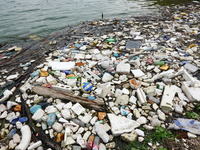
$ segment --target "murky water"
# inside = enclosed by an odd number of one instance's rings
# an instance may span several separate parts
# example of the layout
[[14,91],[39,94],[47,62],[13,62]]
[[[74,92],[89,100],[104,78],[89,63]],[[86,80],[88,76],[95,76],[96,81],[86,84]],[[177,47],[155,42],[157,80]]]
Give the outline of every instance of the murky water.
[[[103,12],[105,18],[111,18],[129,16],[133,16],[144,15],[150,13],[155,13],[159,10],[155,6],[163,1],[147,0],[0,0],[0,43],[8,42],[10,43],[15,41],[25,36],[38,34],[39,35],[47,35],[52,34],[58,31],[65,29],[67,25],[73,25],[83,21],[96,19],[100,19]],[[181,0],[184,1],[189,1],[187,0]]]

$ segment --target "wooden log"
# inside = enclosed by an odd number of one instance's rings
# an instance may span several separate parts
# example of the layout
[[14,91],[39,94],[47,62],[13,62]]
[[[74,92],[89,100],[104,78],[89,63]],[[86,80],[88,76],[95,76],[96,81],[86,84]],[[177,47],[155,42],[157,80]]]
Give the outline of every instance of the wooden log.
[[89,107],[95,110],[103,110],[102,104],[103,105],[105,104],[102,102],[95,101],[85,98],[79,96],[75,96],[69,93],[64,93],[60,91],[55,90],[50,88],[48,88],[41,86],[34,86],[32,89],[33,92],[39,95],[45,96],[46,97],[57,98],[65,101],[65,100],[73,102],[79,103],[84,106],[87,107]]

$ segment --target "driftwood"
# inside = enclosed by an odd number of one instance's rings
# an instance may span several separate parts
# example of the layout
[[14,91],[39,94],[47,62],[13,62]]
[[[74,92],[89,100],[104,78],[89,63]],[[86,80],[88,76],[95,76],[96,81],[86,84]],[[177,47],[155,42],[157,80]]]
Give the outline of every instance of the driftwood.
[[95,110],[101,110],[103,109],[102,105],[104,105],[104,103],[96,101],[95,101],[85,98],[79,96],[75,96],[71,94],[67,93],[62,93],[64,92],[58,91],[53,89],[40,86],[36,86],[32,88],[32,91],[37,94],[40,95],[47,97],[56,98],[63,100],[67,100],[68,101],[80,103],[82,105],[86,107],[89,107]]
[[35,141],[36,142],[37,140],[41,140],[43,144],[45,147],[46,148],[52,148],[54,150],[61,150],[61,147],[57,144],[59,143],[57,143],[46,134],[45,133],[41,128],[36,127],[36,126],[31,117],[31,114],[29,109],[22,96],[21,95],[22,105],[22,109],[23,111],[21,112],[22,117],[27,117],[28,119],[28,124],[31,129],[32,133],[32,137]]

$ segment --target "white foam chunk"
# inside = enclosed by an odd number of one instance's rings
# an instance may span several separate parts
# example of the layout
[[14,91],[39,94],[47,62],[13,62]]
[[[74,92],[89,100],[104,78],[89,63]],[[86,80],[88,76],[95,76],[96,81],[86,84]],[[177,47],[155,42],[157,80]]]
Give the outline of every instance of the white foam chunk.
[[124,117],[118,116],[115,115],[110,113],[109,115],[108,113],[108,117],[110,121],[111,125],[111,130],[113,135],[116,136],[120,135],[127,132],[131,132],[134,129],[140,126],[140,124],[139,123],[135,121]]
[[49,62],[49,66],[52,67],[52,70],[70,70],[74,68],[75,66],[75,62],[55,62],[51,61],[53,62]]

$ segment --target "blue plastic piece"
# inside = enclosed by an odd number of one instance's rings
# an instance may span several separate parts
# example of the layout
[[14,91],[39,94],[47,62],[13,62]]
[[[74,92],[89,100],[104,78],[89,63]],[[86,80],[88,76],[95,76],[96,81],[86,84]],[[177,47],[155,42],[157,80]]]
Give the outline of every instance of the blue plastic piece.
[[139,57],[132,57],[133,60],[135,60]]
[[31,107],[30,110],[31,114],[33,114],[39,109],[41,109],[41,106],[39,105],[35,105]]
[[181,62],[185,65],[187,62],[188,61],[183,61]]
[[33,78],[39,76],[40,72],[38,71],[34,71],[34,72],[30,74],[31,78]]
[[163,38],[165,41],[169,40],[170,39],[170,35],[164,35]]
[[121,53],[119,56],[120,57],[125,55]]
[[10,53],[6,53],[6,56],[8,56],[12,54],[12,52],[8,52]]
[[119,54],[115,53],[112,55],[115,57],[119,57]]
[[55,123],[56,119],[56,114],[54,113],[50,113],[48,116],[47,121],[47,125],[50,126],[51,126]]
[[82,44],[74,44],[75,47],[78,48],[82,47],[84,45]]
[[64,50],[68,48],[65,46],[66,47],[61,47],[60,50]]
[[184,57],[188,57],[190,55],[186,54],[185,53]]
[[17,131],[17,128],[15,128],[11,130],[7,136],[8,139],[11,139]]
[[67,75],[72,74],[72,72],[68,70],[63,72]]
[[101,74],[99,74],[98,77],[102,78],[104,76]]
[[88,99],[94,100],[97,99],[93,96],[89,96]]
[[71,50],[71,53],[74,54],[81,52],[78,50]]
[[23,123],[25,122],[28,121],[28,118],[26,117],[20,117],[13,119],[11,122],[11,124],[15,125],[18,120],[20,122]]
[[81,43],[84,45],[88,45],[90,43],[86,42]]

